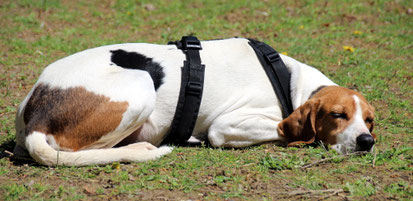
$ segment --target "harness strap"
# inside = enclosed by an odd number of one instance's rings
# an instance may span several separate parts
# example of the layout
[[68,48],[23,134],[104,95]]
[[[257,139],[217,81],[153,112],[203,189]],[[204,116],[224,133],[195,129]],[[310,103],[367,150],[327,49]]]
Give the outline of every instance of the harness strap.
[[248,39],[250,44],[254,50],[267,75],[269,78],[275,92],[281,104],[282,108],[282,112],[283,118],[287,118],[293,111],[292,102],[290,96],[291,96],[290,87],[290,74],[287,69],[285,65],[281,59],[279,54],[270,46],[262,42],[252,39]]
[[162,143],[165,144],[186,145],[188,140],[191,136],[196,123],[201,102],[203,89],[205,66],[201,64],[201,60],[199,52],[202,49],[200,41],[195,37],[191,36],[184,36],[180,41],[170,42],[167,44],[174,44],[186,54],[186,60],[181,70],[181,85],[178,102],[173,120],[169,131],[166,135]]

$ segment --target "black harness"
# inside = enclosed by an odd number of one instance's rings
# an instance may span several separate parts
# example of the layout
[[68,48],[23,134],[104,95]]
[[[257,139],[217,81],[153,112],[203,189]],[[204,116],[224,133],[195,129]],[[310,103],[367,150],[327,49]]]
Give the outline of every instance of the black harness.
[[[202,65],[199,53],[202,48],[200,42],[196,37],[190,36],[184,36],[180,41],[170,42],[167,44],[174,44],[186,54],[186,59],[182,68],[181,87],[175,114],[169,131],[166,135],[162,143],[163,144],[188,145],[188,140],[191,136],[196,123],[201,102],[203,89],[204,79],[205,65]],[[279,55],[275,50],[266,44],[252,39],[248,39],[265,71],[270,80],[274,90],[282,106],[283,118],[287,117],[293,112],[290,96],[290,75]]]
[[202,48],[200,42],[196,37],[190,36],[184,36],[180,41],[170,42],[167,44],[174,44],[186,54],[186,61],[185,61],[182,69],[181,84],[180,92],[175,114],[171,127],[162,144],[167,144],[186,145],[188,140],[191,136],[196,123],[201,102],[203,89],[205,65],[202,66],[199,52]]
[[262,42],[252,39],[247,39],[250,41],[249,43],[253,48],[271,83],[279,101],[280,101],[282,108],[282,114],[284,119],[288,117],[293,111],[290,88],[290,80],[291,76],[282,60],[281,59],[279,54],[273,48],[266,44]]

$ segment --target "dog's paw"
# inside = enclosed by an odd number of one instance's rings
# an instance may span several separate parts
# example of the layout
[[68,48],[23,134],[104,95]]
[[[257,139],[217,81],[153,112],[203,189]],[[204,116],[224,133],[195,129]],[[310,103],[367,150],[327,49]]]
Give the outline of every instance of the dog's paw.
[[162,154],[163,155],[164,155],[168,154],[172,152],[174,148],[169,146],[162,146],[158,148],[157,149],[156,151]]
[[128,146],[120,147],[126,149],[143,150],[153,150],[158,148],[150,143],[146,142],[138,142],[140,143],[135,143],[127,145]]
[[165,151],[168,151],[168,153],[172,152],[174,148],[174,147],[164,145],[164,146],[159,147],[158,149],[161,149]]

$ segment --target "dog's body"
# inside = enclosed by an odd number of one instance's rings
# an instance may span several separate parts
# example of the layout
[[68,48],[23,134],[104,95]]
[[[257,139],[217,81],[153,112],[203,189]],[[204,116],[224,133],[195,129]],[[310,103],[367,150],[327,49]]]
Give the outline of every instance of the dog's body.
[[[174,45],[132,44],[118,44],[90,49],[59,60],[46,68],[33,88],[19,107],[16,122],[17,144],[14,153],[23,156],[26,149],[37,162],[46,165],[64,164],[69,165],[103,164],[115,161],[143,161],[157,158],[172,151],[169,147],[164,146],[157,148],[168,131],[174,115],[179,94],[181,78],[181,68],[186,56]],[[295,112],[283,121],[279,102],[267,77],[254,51],[246,39],[235,38],[223,40],[204,41],[200,53],[202,64],[206,65],[204,90],[198,118],[191,141],[208,140],[213,147],[242,147],[277,140],[293,143],[298,141],[311,142],[317,138],[330,144],[337,150],[342,152],[359,150],[359,136],[372,135],[374,113],[371,107],[361,95],[356,92],[339,87],[317,70],[286,56],[280,55],[291,75],[291,98]],[[332,120],[315,113],[325,105],[334,108],[333,120],[343,119],[341,123],[324,122],[335,131],[329,131],[311,118],[316,118]],[[339,98],[341,107],[322,103],[322,101],[335,101]],[[124,147],[112,148],[123,140]],[[368,150],[370,150],[372,137],[368,137]],[[310,96],[315,97],[310,99],[314,104],[308,104]],[[311,134],[302,130],[314,130]],[[344,113],[346,118],[336,116]],[[320,138],[316,132],[324,133]],[[330,116],[331,111],[325,111]],[[308,112],[306,108],[313,108]],[[299,122],[304,125],[293,124]]]

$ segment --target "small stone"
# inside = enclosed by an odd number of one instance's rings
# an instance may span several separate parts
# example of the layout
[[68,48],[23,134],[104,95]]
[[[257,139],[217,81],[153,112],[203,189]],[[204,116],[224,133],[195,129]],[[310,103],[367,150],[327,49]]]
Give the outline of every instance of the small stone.
[[151,11],[155,10],[157,8],[152,4],[145,4],[144,7],[146,10]]

